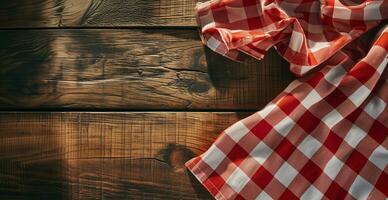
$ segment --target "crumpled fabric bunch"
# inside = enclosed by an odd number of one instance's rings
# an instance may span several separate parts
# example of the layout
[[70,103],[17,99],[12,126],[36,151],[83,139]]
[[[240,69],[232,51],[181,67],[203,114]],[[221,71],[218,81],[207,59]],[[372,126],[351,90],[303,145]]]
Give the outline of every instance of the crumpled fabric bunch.
[[388,17],[388,0],[369,0],[358,2],[347,0],[214,0],[197,4],[197,19],[200,27],[202,41],[212,50],[234,60],[239,60],[242,53],[261,60],[269,48],[275,47],[279,54],[290,63],[290,70],[299,77],[265,107],[252,115],[237,122],[222,132],[206,152],[186,162],[187,168],[216,199],[292,199],[388,199],[388,112],[387,108],[388,96],[388,73],[386,69],[388,61],[388,28],[385,21]]

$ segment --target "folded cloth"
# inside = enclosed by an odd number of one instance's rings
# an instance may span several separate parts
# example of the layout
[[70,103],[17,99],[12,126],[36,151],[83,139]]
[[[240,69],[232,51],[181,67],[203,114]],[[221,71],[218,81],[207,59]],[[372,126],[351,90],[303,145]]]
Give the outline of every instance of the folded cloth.
[[[260,59],[272,45],[290,64],[291,71],[301,77],[294,81],[279,95],[260,111],[235,123],[220,134],[207,151],[185,163],[187,168],[216,199],[386,199],[388,195],[388,112],[387,108],[388,96],[388,73],[386,69],[388,61],[388,26],[383,27],[388,15],[388,0],[367,0],[360,3],[346,0],[214,0],[197,5],[197,17],[201,30],[202,41],[211,49],[232,59],[239,60],[241,52]],[[368,44],[367,34],[377,36],[372,44]],[[378,34],[376,30],[367,31],[377,26],[382,28]]]

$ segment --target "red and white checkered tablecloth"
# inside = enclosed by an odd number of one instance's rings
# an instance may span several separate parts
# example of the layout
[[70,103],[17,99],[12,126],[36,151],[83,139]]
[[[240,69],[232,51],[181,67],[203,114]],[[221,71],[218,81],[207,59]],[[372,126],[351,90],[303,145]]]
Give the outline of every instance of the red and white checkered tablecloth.
[[[290,64],[291,71],[301,77],[294,81],[262,110],[234,124],[222,132],[207,151],[187,162],[186,166],[216,199],[224,200],[235,199],[304,199],[308,200],[321,199],[367,199],[376,200],[388,198],[388,107],[388,70],[385,70],[388,62],[388,26],[383,26],[388,16],[388,0],[368,0],[360,2],[345,0],[214,0],[197,5],[197,17],[203,41],[210,49],[237,61],[242,53],[261,59],[269,48],[273,46]],[[372,44],[368,34],[376,37]],[[375,31],[378,27],[382,28],[379,32]]]

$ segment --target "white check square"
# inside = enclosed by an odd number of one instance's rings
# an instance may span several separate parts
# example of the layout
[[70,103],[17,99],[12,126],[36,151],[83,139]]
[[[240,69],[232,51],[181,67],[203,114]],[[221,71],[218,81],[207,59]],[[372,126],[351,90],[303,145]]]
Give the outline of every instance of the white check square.
[[329,161],[325,167],[324,169],[324,173],[329,176],[333,181],[337,175],[342,168],[344,164],[343,162],[339,160],[336,156],[333,156]]
[[310,108],[312,105],[320,101],[322,98],[319,94],[319,92],[318,94],[314,88],[313,90],[311,90],[309,94],[305,97],[301,103],[306,109]]
[[384,110],[386,106],[386,103],[380,98],[376,96],[373,98],[372,98],[364,109],[373,119],[377,119],[379,116]]
[[218,167],[220,163],[224,160],[226,156],[216,145],[212,145],[205,153],[202,158],[205,163],[206,163],[214,170]]
[[320,41],[307,40],[310,48],[311,52],[314,53],[320,50],[331,46],[331,43],[326,41],[322,41],[318,42]]
[[308,71],[312,69],[312,67],[310,66],[300,66],[300,73],[303,74],[307,73]]
[[276,179],[280,181],[285,187],[288,187],[290,183],[291,183],[298,173],[297,169],[296,171],[291,165],[289,165],[286,161],[278,170],[275,175],[274,175]]
[[361,105],[370,94],[371,91],[365,86],[363,85],[361,85],[353,94],[349,96],[349,98],[357,107]]
[[291,37],[289,44],[290,49],[291,49],[296,52],[300,52],[303,42],[304,38],[304,35],[301,33],[297,31],[293,31]]
[[[377,72],[381,75],[383,71],[385,68],[385,67],[388,63],[388,56],[386,56],[382,62],[380,64],[377,69]],[[384,50],[384,48],[382,47],[376,46],[373,48],[377,48],[382,49],[383,52]]]
[[277,124],[274,127],[275,130],[284,137],[290,132],[293,127],[294,127],[295,123],[290,117],[287,116]]
[[362,129],[355,125],[353,125],[347,134],[344,139],[351,147],[356,148],[356,147],[361,140],[366,136],[366,134]]
[[346,73],[346,70],[340,65],[333,67],[324,77],[326,81],[327,81],[333,85],[336,86],[338,86],[341,81]]
[[250,179],[241,169],[237,167],[229,177],[226,182],[234,191],[238,193],[239,192],[243,189],[244,186],[248,183]]
[[261,141],[258,145],[256,145],[254,149],[250,152],[250,156],[252,156],[258,163],[262,165],[272,153],[274,151],[269,147],[265,144],[265,143]]
[[383,172],[388,163],[388,150],[381,145],[379,145],[373,152],[369,157],[369,160],[374,164],[380,169],[381,169]]
[[382,19],[382,17],[380,9],[381,5],[384,1],[371,1],[367,3],[364,9],[364,20],[368,21],[371,20],[378,20]]
[[370,193],[373,189],[373,187],[370,183],[360,176],[358,175],[349,189],[349,193],[356,199],[368,199],[368,197]]
[[239,122],[237,122],[225,130],[224,132],[236,142],[237,142],[250,131],[240,120]]
[[323,195],[323,193],[318,190],[314,185],[311,185],[303,194],[301,197],[301,200],[318,200],[322,199]]
[[276,104],[270,103],[266,106],[260,111],[257,113],[263,118],[265,118],[273,109],[277,107]]
[[302,84],[302,82],[298,80],[295,80],[291,82],[284,90],[285,93],[291,93],[292,91],[293,90]]
[[210,37],[207,41],[207,45],[211,50],[216,51],[219,46],[221,43],[220,41],[213,37]]
[[306,156],[309,158],[311,158],[322,145],[318,140],[313,137],[309,135],[307,135],[305,139],[299,144],[297,148]]
[[258,197],[254,200],[273,200],[272,197],[269,196],[266,192],[262,191],[259,196],[256,196]]
[[333,17],[337,19],[342,19],[347,20],[351,19],[351,10],[349,9],[345,6],[336,6],[335,8],[334,6],[333,13]]
[[343,119],[342,115],[335,109],[333,110],[329,113],[324,116],[322,120],[330,129],[333,127],[339,122]]

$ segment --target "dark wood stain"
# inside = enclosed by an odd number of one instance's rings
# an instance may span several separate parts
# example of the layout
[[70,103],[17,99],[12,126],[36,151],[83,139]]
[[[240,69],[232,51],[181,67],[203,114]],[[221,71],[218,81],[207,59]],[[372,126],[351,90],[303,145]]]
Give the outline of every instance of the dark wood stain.
[[[83,199],[211,199],[209,194],[205,191],[195,178],[190,175],[184,168],[183,163],[194,156],[199,154],[206,150],[222,130],[241,118],[237,113],[184,112],[128,113],[89,113],[85,112],[49,113],[0,113],[0,199],[46,198]],[[250,113],[240,113],[246,116]]]
[[0,27],[14,28],[18,27],[109,27],[147,26],[196,26],[194,14],[194,8],[197,0],[129,0],[127,1],[119,0],[23,0],[2,0],[0,8]]
[[146,29],[116,30],[97,29],[89,30],[70,30],[6,30],[0,31],[0,101],[0,108],[7,109],[83,109],[87,108],[102,109],[259,109],[281,91],[293,78],[288,69],[288,64],[273,51],[262,61],[250,59],[243,63],[233,62],[203,47],[195,31],[189,30],[150,30]]

